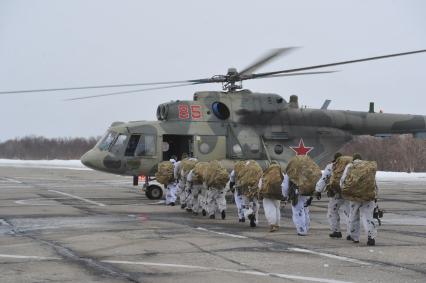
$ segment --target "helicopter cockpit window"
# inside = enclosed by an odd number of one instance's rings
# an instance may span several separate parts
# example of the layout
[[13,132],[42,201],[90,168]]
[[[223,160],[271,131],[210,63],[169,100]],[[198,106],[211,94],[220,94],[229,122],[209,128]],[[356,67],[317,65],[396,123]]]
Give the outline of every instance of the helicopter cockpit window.
[[110,151],[113,152],[118,152],[123,147],[127,137],[126,135],[120,134],[115,140],[112,146],[111,147]]
[[214,102],[212,105],[212,109],[215,116],[220,119],[223,120],[228,119],[230,115],[230,113],[229,109],[224,103],[218,102]]
[[156,140],[154,135],[142,135],[137,146],[135,155],[138,156],[151,156],[156,154]]
[[100,142],[98,146],[99,149],[103,151],[108,150],[110,147],[112,143],[117,135],[117,133],[110,131],[111,132],[107,132],[107,133]]
[[141,136],[142,135],[131,135],[131,136],[129,139],[128,145],[127,145],[125,153],[125,156],[133,156],[135,155],[135,151],[138,145],[139,140]]

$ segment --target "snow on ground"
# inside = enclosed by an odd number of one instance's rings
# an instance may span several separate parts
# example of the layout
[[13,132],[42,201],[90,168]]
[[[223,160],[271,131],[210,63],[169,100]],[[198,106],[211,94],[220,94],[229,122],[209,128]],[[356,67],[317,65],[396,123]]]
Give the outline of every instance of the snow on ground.
[[[0,159],[0,167],[25,167],[57,169],[84,170],[91,170],[83,165],[79,160],[26,160],[4,159]],[[394,172],[390,172],[379,171],[377,174],[377,181],[381,182],[392,181],[424,181],[426,184],[426,173],[416,173]]]
[[4,159],[0,159],[0,167],[10,167],[33,168],[37,168],[58,169],[81,170],[91,170],[83,165],[80,160],[26,160]]

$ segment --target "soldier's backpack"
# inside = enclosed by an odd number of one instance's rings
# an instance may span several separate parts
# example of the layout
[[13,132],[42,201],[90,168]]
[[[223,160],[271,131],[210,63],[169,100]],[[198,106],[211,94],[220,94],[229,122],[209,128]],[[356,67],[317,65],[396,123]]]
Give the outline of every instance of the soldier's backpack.
[[237,180],[238,185],[244,195],[250,198],[257,196],[258,192],[258,184],[263,172],[261,167],[257,162],[253,160],[249,160],[244,163],[244,166],[241,166],[241,168],[236,168]]
[[341,193],[340,182],[341,177],[342,177],[346,165],[353,161],[351,156],[340,156],[335,162],[333,165],[332,169],[332,173],[330,177],[329,183],[326,188],[327,192],[329,192],[331,196],[333,196],[338,193]]
[[377,169],[377,163],[374,161],[369,161],[359,160],[352,163],[353,165],[349,168],[345,179],[343,184],[342,193],[343,198],[348,200],[355,201],[371,201],[375,199],[376,195],[376,184],[375,177]]
[[298,187],[300,195],[312,195],[315,189],[316,184],[321,177],[322,176],[320,168],[309,156],[305,155],[299,155],[292,158],[287,165],[286,172],[289,177],[290,181],[294,183]]
[[181,171],[182,177],[186,177],[189,172],[194,168],[197,161],[196,159],[191,158],[189,159],[185,159],[181,161]]
[[281,166],[277,164],[272,164],[267,168],[263,174],[262,179],[262,187],[260,190],[260,195],[263,197],[267,198],[280,200],[283,198],[282,194],[281,185],[283,181],[283,176],[281,168]]
[[203,179],[204,172],[208,166],[208,162],[197,162],[192,172],[192,179],[193,183],[198,184],[202,184],[204,180]]
[[204,171],[204,173],[203,178],[207,186],[208,187],[212,187],[216,188],[221,189],[225,187],[229,179],[229,175],[226,169],[221,165],[219,161],[215,160],[209,162]]
[[169,161],[163,161],[158,164],[158,169],[155,175],[157,181],[162,184],[166,186],[174,180],[174,170],[173,163]]

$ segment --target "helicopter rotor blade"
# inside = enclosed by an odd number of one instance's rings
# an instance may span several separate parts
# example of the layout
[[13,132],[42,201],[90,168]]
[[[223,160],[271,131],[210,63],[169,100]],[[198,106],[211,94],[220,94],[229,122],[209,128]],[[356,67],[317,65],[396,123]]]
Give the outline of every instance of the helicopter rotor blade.
[[164,86],[155,87],[140,89],[124,91],[115,92],[102,94],[93,95],[80,97],[76,97],[67,99],[64,100],[66,101],[71,101],[88,99],[95,98],[110,96],[126,94],[138,93],[139,92],[155,90],[173,88],[182,87],[187,86],[200,84],[204,84],[205,83],[200,83],[194,82],[196,83],[189,83],[179,84]]
[[333,66],[349,64],[368,61],[383,59],[394,57],[402,56],[420,53],[426,52],[426,48],[422,50],[418,50],[407,52],[391,54],[379,56],[365,58],[353,60],[344,61],[332,63],[319,65],[305,67],[290,69],[278,71],[253,74],[247,78],[245,79],[251,79],[265,77],[279,74],[296,72],[321,68]]
[[253,73],[256,70],[273,60],[283,55],[289,54],[290,53],[296,49],[298,48],[296,47],[288,47],[286,48],[280,48],[274,49],[267,53],[263,56],[247,67],[240,72],[238,73],[242,76],[249,75]]
[[282,77],[294,76],[307,75],[311,75],[324,74],[335,73],[340,71],[319,71],[317,72],[309,72],[291,73],[277,74],[273,75],[258,77],[252,78],[255,79],[271,78]]
[[107,88],[111,88],[130,87],[139,86],[162,85],[176,84],[193,83],[209,83],[211,79],[210,78],[206,79],[199,79],[191,80],[173,81],[163,82],[141,83],[117,84],[103,85],[85,86],[58,88],[33,89],[24,90],[2,91],[0,91],[0,95],[7,94],[29,93],[38,92],[49,92],[58,91],[79,90],[96,89]]

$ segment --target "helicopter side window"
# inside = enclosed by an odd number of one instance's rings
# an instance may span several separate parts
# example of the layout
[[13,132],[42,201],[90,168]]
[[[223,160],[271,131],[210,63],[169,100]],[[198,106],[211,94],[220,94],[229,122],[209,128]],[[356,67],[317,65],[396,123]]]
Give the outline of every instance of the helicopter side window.
[[131,135],[125,152],[125,156],[133,156],[135,155],[135,151],[138,145],[141,135]]
[[156,140],[154,135],[142,135],[139,141],[138,145],[136,149],[136,156],[151,156],[156,154]]
[[99,144],[98,147],[100,150],[104,151],[109,149],[112,143],[117,135],[117,133],[110,131],[104,137]]
[[119,134],[112,146],[111,147],[110,151],[112,152],[116,152],[120,151],[120,150],[123,146],[126,140],[127,136],[122,134]]

